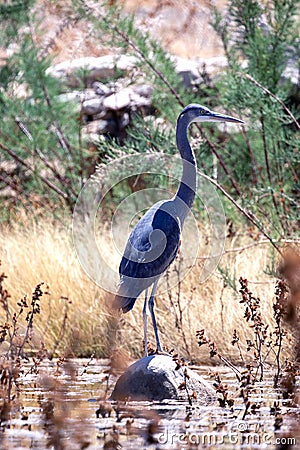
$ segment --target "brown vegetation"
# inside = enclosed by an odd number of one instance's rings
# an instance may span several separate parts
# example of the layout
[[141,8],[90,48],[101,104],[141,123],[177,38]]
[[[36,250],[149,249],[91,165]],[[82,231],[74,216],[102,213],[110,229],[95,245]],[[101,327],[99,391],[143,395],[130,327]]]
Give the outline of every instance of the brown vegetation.
[[[142,308],[143,301],[139,299],[131,312],[121,317],[119,326],[109,312],[111,297],[92,282],[80,266],[73,247],[70,228],[40,220],[38,224],[28,221],[26,226],[17,225],[1,228],[0,237],[2,267],[7,276],[4,284],[11,296],[10,301],[13,308],[26,294],[29,298],[35,285],[44,282],[40,313],[36,319],[39,331],[35,336],[35,340],[39,343],[39,333],[48,348],[59,351],[63,348],[68,355],[87,356],[93,353],[99,356],[110,356],[113,341],[116,333],[117,346],[136,357],[142,355],[143,343]],[[170,291],[156,298],[156,307],[162,342],[169,349],[175,348],[177,352],[195,361],[202,362],[210,362],[207,350],[199,349],[195,338],[197,330],[205,328],[208,338],[214,341],[220,353],[232,360],[239,360],[239,349],[232,346],[232,338],[235,329],[245,352],[250,330],[244,326],[244,308],[240,303],[241,297],[238,291],[237,281],[240,276],[247,278],[249,287],[256,297],[260,297],[260,310],[269,333],[275,330],[276,324],[274,320],[272,306],[274,298],[275,278],[265,274],[270,256],[267,242],[257,242],[256,245],[249,244],[250,240],[246,235],[228,240],[227,247],[220,263],[221,267],[230,268],[227,282],[217,270],[205,283],[199,284],[199,278],[203,264],[201,257],[183,280]],[[292,336],[289,332],[282,351],[288,355]],[[110,254],[110,243],[103,236],[101,246],[107,246],[106,253]],[[201,252],[204,257],[207,253],[207,245],[203,237]],[[228,284],[237,284],[236,293]],[[113,262],[117,268],[119,260]],[[176,264],[170,269],[176,270]]]
[[[186,58],[208,58],[223,55],[222,47],[219,39],[210,24],[211,16],[211,2],[207,0],[181,2],[177,0],[166,1],[146,0],[139,2],[135,0],[120,0],[110,3],[124,6],[125,10],[135,14],[139,24],[149,31],[155,39],[159,39],[163,46],[173,54]],[[36,8],[41,20],[40,27],[44,33],[36,32],[37,44],[47,52],[51,53],[56,63],[75,58],[87,56],[101,56],[107,53],[107,49],[100,45],[95,46],[94,40],[90,35],[89,25],[82,21],[77,21],[70,1],[59,1],[51,2],[43,0],[38,0]],[[227,0],[219,0],[214,3],[220,11],[227,7]]]

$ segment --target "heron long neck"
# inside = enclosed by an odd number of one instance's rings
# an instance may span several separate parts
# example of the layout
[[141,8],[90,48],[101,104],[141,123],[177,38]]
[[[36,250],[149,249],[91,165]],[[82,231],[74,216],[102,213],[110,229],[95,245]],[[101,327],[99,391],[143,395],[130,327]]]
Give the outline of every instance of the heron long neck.
[[191,208],[195,197],[196,189],[197,167],[194,153],[189,144],[187,133],[190,122],[186,115],[181,115],[178,120],[177,124],[176,137],[177,146],[181,155],[183,167],[182,175],[180,184],[174,199],[180,206],[181,203],[180,212],[180,216],[182,224]]

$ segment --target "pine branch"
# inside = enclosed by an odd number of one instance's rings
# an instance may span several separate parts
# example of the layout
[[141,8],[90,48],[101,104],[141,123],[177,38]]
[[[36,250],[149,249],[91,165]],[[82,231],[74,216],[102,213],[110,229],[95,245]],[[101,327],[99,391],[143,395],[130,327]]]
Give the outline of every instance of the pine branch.
[[283,257],[283,254],[279,247],[278,247],[276,243],[264,229],[257,218],[253,213],[249,212],[246,210],[236,202],[230,194],[218,183],[213,179],[207,175],[201,172],[200,172],[203,177],[208,180],[221,191],[224,196],[229,199],[232,204],[247,218],[247,220],[251,222],[268,240],[281,256]]
[[19,156],[12,150],[0,143],[0,148],[5,152],[10,155],[13,159],[28,169],[28,170],[39,178],[45,184],[52,190],[54,191],[60,196],[65,199],[70,206],[72,203],[68,195],[59,188],[49,180],[47,178],[40,174],[35,172],[33,168],[22,158]]
[[290,116],[297,128],[300,129],[300,124],[292,113],[282,100],[281,100],[274,94],[272,92],[257,81],[250,75],[242,72],[240,72],[237,74],[247,79],[277,101],[282,107],[286,113]]
[[[57,180],[58,181],[63,185],[67,192],[69,190],[73,197],[76,197],[76,194],[72,187],[68,185],[67,181],[61,175],[52,164],[50,164],[46,157],[38,147],[36,147],[35,150],[37,154],[40,159],[44,164],[52,173]],[[17,117],[16,116],[15,121],[21,130],[32,143],[33,139],[33,138],[30,132],[23,122]]]

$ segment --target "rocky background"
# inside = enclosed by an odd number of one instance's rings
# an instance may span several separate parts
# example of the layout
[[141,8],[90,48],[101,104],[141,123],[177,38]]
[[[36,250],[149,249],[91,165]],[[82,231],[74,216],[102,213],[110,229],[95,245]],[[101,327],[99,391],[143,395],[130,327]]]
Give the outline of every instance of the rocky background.
[[[92,141],[97,141],[97,136],[108,134],[121,140],[126,136],[125,128],[129,125],[132,112],[140,111],[145,115],[152,113],[151,99],[152,86],[144,83],[142,77],[138,84],[132,85],[130,76],[135,66],[135,58],[130,56],[118,56],[114,50],[110,51],[107,47],[102,47],[91,38],[89,28],[85,29],[82,23],[72,22],[70,11],[65,2],[53,2],[41,1],[38,6],[45,33],[43,37],[45,51],[50,53],[54,63],[47,71],[60,80],[64,89],[68,89],[67,93],[61,95],[61,101],[76,101],[84,125],[83,132]],[[220,40],[210,23],[212,18],[212,7],[216,6],[221,13],[225,15],[228,2],[223,0],[213,2],[204,0],[181,2],[177,0],[164,1],[152,0],[137,1],[133,0],[126,0],[112,3],[123,5],[125,10],[135,14],[137,24],[150,33],[152,37],[158,40],[169,53],[174,61],[177,73],[181,76],[183,85],[188,88],[203,83],[213,85],[215,79],[222,71],[227,63]],[[297,61],[292,61],[285,75],[296,84],[298,80]],[[76,73],[87,73],[85,81],[85,89],[79,88],[82,84]],[[262,28],[265,20],[262,16]],[[114,81],[107,82],[108,78]]]
[[[33,35],[37,45],[41,50],[41,56],[49,56],[52,64],[46,71],[61,82],[61,90],[60,101],[69,103],[76,109],[82,125],[82,136],[90,149],[105,136],[115,137],[122,141],[126,136],[126,130],[135,112],[141,112],[144,116],[154,114],[151,99],[153,88],[143,80],[143,75],[137,77],[135,71],[136,61],[134,57],[127,55],[120,56],[115,48],[104,46],[94,38],[90,24],[83,20],[77,21],[72,6],[72,1],[57,1],[37,0],[35,10],[40,21],[38,30],[33,30]],[[111,1],[111,4],[122,5],[126,12],[134,13],[139,26],[160,42],[172,57],[183,84],[190,87],[203,82],[203,76],[207,77],[205,82],[213,82],[213,77],[226,66],[226,59],[223,53],[221,42],[210,24],[211,14],[211,2],[203,0],[182,2],[175,0],[151,0],[137,1]],[[18,169],[18,164],[14,161],[3,161],[1,167],[7,175],[13,175]],[[19,84],[12,89],[18,98],[29,98],[30,94],[26,86]],[[0,65],[5,63],[6,58],[14,53],[17,44],[13,42],[6,52],[0,47]],[[1,191],[2,196],[15,196],[14,187],[5,186]],[[227,1],[216,1],[216,6],[225,13]],[[98,2],[88,1],[85,3],[94,7]]]
[[[45,51],[50,53],[54,63],[47,71],[60,80],[63,88],[69,91],[61,96],[61,101],[75,101],[81,114],[84,135],[90,142],[97,142],[98,136],[108,134],[121,140],[126,136],[126,129],[134,112],[142,112],[144,116],[152,113],[151,101],[152,87],[141,80],[133,86],[129,77],[135,66],[135,58],[124,55],[118,58],[113,49],[110,54],[108,48],[95,43],[89,34],[89,28],[85,29],[81,23],[71,23],[71,15],[64,17],[66,12],[70,13],[64,2],[53,2],[52,5],[45,1],[38,4],[45,34],[43,38]],[[189,86],[203,82],[203,72],[210,80],[226,66],[226,59],[223,53],[221,42],[210,24],[212,11],[210,1],[201,0],[181,2],[176,0],[166,1],[149,0],[139,1],[129,0],[111,3],[122,5],[126,12],[134,13],[138,24],[154,38],[159,40],[163,46],[173,57],[177,72],[181,75],[183,84]],[[82,84],[75,74],[86,72],[85,90],[79,89]],[[227,2],[218,0],[215,4],[221,11],[225,12]],[[123,74],[116,79],[117,74]],[[114,81],[107,82],[108,78]]]
[[[49,55],[53,63],[46,71],[61,82],[61,90],[60,101],[72,104],[78,113],[82,126],[82,136],[89,145],[97,144],[104,136],[116,137],[121,141],[126,138],[126,130],[134,113],[139,112],[145,116],[154,114],[151,99],[153,88],[140,77],[136,76],[135,70],[137,61],[133,56],[118,54],[116,49],[103,46],[92,36],[90,24],[74,19],[71,2],[39,0],[36,7],[43,33],[35,33],[35,38],[43,55]],[[168,52],[175,64],[176,70],[185,87],[193,88],[202,84],[213,88],[215,81],[225,68],[227,63],[220,40],[210,23],[212,16],[212,5],[216,6],[225,15],[228,2],[220,0],[214,2],[202,0],[181,2],[177,0],[147,0],[141,1],[125,0],[112,3],[124,6],[125,11],[134,13],[136,22],[141,28],[150,33],[153,38],[157,39]],[[297,85],[299,78],[297,61],[291,61],[284,75]],[[16,171],[16,162],[5,163],[5,173]],[[18,86],[18,97],[28,97],[26,86]],[[0,46],[0,65],[8,55],[2,51]],[[202,98],[195,98],[195,102],[201,103]],[[8,51],[14,52],[14,43]],[[265,26],[263,16],[261,27]],[[91,1],[86,4],[96,5]]]

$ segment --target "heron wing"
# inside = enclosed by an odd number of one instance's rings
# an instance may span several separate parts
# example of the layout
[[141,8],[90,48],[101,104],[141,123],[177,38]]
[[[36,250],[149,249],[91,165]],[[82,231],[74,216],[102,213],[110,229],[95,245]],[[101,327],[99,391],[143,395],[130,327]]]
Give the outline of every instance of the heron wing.
[[149,210],[149,212],[139,221],[129,237],[119,269],[120,275],[137,278],[146,278],[156,276],[162,274],[168,267],[174,259],[178,250],[180,239],[180,231],[179,219],[173,216],[163,209],[159,208],[153,211]]
[[132,308],[137,297],[146,289],[154,283],[169,266],[175,258],[179,247],[180,237],[180,232],[179,219],[175,217],[161,206],[166,202],[160,202],[149,210],[136,225],[129,238],[119,267],[120,279],[120,283],[118,293],[115,300],[115,307],[122,308],[125,313]]

